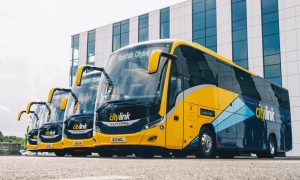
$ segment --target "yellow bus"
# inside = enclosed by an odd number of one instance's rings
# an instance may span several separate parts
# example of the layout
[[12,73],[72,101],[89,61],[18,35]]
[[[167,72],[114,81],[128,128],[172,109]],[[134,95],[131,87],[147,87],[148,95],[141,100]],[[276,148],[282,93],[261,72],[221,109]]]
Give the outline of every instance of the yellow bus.
[[258,157],[272,157],[283,154],[292,149],[291,120],[288,90],[283,88],[264,79],[238,66],[231,61],[197,44],[176,40],[160,40],[141,43],[123,48],[112,53],[104,68],[100,81],[95,111],[95,120],[94,145],[101,154],[112,155],[119,151],[132,153],[140,157],[151,157],[168,153],[176,157],[183,157],[189,154],[193,154],[198,158],[229,157],[243,153],[256,153]]
[[73,84],[71,92],[72,92],[69,96],[69,100],[67,104],[64,117],[63,130],[63,145],[64,151],[73,156],[85,156],[91,154],[94,143],[93,138],[94,114],[95,103],[98,89],[99,81],[101,74],[99,71],[103,70],[100,68],[87,65],[79,67],[76,74],[76,82]]
[[[43,115],[41,118],[38,129],[38,141],[37,143],[39,152],[54,152],[56,156],[63,156],[66,154],[63,149],[62,142],[62,135],[63,119],[66,105],[68,100],[68,96],[71,91],[70,89],[58,88],[52,88],[49,93],[48,102],[44,104],[45,106]],[[27,107],[27,111],[30,111],[32,105],[40,103],[38,102],[30,102]]]
[[38,125],[43,112],[43,109],[41,105],[36,105],[38,106],[35,106],[34,110],[30,111],[20,111],[18,115],[18,121],[20,121],[23,114],[26,113],[27,113],[30,121],[28,127],[27,125],[26,138],[26,150],[34,152],[37,152],[38,150],[37,141],[38,143]]

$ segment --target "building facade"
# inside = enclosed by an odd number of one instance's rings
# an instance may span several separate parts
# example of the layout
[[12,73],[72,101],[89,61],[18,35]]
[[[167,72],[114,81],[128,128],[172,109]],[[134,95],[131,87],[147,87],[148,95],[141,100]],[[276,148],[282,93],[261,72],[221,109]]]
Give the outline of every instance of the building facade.
[[72,36],[72,52],[70,74],[70,84],[71,86],[78,65],[89,64],[102,67],[109,56],[111,52],[128,45],[144,41],[169,38],[196,42],[232,60],[237,64],[271,81],[283,86],[289,90],[292,116],[293,144],[293,149],[288,155],[300,155],[300,0],[187,0],[187,1],[165,8],[153,11],[115,23],[77,34]]

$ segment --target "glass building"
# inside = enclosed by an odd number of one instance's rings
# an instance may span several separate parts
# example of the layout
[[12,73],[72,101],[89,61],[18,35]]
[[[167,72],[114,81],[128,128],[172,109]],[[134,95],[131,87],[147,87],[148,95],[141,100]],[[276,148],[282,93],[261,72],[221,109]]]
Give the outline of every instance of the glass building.
[[[300,137],[300,92],[300,17],[299,13],[300,1],[295,0],[188,0],[181,3],[173,5],[149,12],[146,12],[140,15],[91,30],[73,35],[71,45],[72,51],[71,55],[70,84],[71,85],[78,66],[84,64],[90,64],[98,66],[103,66],[111,53],[125,46],[143,41],[169,38],[195,42],[212,50],[254,73],[288,89],[290,96],[292,117],[293,137]],[[293,151],[289,153],[292,155],[300,155],[300,140],[293,138]]]

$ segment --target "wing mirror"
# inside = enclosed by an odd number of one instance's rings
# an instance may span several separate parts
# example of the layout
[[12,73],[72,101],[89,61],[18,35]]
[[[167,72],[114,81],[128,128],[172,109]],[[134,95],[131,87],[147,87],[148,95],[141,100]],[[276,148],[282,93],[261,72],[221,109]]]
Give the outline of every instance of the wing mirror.
[[26,111],[20,111],[18,114],[18,120],[19,122],[23,113],[26,113]]
[[102,72],[105,70],[103,68],[87,65],[82,65],[84,66],[80,66],[77,70],[76,74],[76,78],[75,82],[76,86],[80,86],[81,85],[82,77],[83,74],[85,70],[89,69],[90,70],[94,70]]
[[60,109],[62,111],[63,111],[67,108],[66,107],[68,100],[68,98],[66,97],[67,98],[63,98],[61,102]]
[[148,73],[151,74],[156,73],[158,69],[160,61],[160,60],[162,56],[167,58],[170,59],[175,60],[176,58],[177,57],[173,55],[162,51],[160,50],[153,50],[151,54],[150,53],[148,68]]

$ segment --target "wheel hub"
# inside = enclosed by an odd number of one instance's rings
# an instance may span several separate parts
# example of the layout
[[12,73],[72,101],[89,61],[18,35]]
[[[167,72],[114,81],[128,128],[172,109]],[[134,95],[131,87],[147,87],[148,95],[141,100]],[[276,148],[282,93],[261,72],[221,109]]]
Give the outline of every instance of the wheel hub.
[[205,152],[209,152],[211,150],[212,146],[212,139],[209,134],[205,133],[202,135],[201,142],[201,144],[203,149]]

